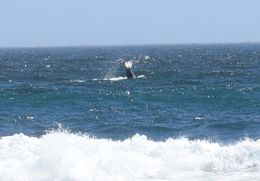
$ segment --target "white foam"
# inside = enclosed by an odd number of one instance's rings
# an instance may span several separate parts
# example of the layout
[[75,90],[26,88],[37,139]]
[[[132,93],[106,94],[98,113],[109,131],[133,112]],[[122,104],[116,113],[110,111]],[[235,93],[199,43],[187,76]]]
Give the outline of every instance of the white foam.
[[136,77],[138,78],[147,78],[143,75],[139,75],[139,76]]
[[[103,80],[115,81],[126,80],[127,79],[126,75],[125,77],[119,76],[119,77],[105,78]],[[144,75],[141,75],[137,76],[137,78],[145,78],[145,76]],[[92,79],[96,81],[97,80],[99,79]]]
[[128,77],[122,77],[121,76],[117,77],[108,78],[102,79],[104,80],[117,81],[128,79],[126,78]]
[[149,60],[151,58],[147,55],[145,56],[144,57],[145,60]]
[[76,80],[71,80],[68,82],[73,83],[82,83],[87,82],[85,80],[75,79]]
[[65,132],[51,132],[39,138],[27,136],[20,134],[0,138],[0,175],[1,180],[9,181],[24,180],[28,181],[36,179],[40,181],[51,180],[142,180],[248,180],[254,180],[260,177],[260,140],[255,141],[247,139],[230,145],[223,145],[203,140],[196,140],[192,141],[185,138],[173,139],[169,139],[163,142],[156,142],[148,139],[144,136],[137,135],[123,141],[114,141],[107,139],[96,139],[86,136],[73,134]]

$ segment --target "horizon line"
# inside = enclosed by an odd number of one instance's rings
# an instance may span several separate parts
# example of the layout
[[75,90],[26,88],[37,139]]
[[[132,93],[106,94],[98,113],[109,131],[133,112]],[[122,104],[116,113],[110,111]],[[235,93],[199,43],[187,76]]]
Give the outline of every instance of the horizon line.
[[188,45],[226,45],[245,44],[260,44],[260,41],[255,42],[251,41],[246,41],[242,42],[209,42],[205,43],[201,42],[181,43],[155,43],[131,44],[104,44],[96,45],[98,44],[86,45],[42,45],[28,46],[24,45],[20,46],[0,46],[0,49],[10,49],[35,48],[66,48],[87,47],[91,48],[92,47],[101,47],[99,48],[106,47],[130,47],[149,46],[169,46]]

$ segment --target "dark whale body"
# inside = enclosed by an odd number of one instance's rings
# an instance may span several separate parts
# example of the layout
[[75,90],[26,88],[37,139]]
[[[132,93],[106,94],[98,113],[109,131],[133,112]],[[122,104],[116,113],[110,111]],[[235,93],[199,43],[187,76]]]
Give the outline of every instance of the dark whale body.
[[128,79],[130,79],[135,78],[135,77],[134,73],[133,73],[131,68],[126,68],[126,75]]
[[132,63],[130,62],[125,62],[126,74],[127,78],[130,79],[136,78],[136,77],[133,72],[131,68],[132,67]]

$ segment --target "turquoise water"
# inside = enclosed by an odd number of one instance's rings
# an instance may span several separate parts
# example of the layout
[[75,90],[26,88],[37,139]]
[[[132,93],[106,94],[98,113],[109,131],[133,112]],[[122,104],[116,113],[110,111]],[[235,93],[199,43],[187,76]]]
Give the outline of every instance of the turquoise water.
[[[112,180],[116,179],[131,180],[139,178],[145,180],[150,178],[171,180],[176,176],[182,180],[191,179],[187,175],[200,179],[207,174],[207,179],[240,178],[236,173],[245,173],[245,178],[254,179],[259,175],[260,126],[260,44],[226,44],[198,45],[101,47],[28,48],[4,48],[0,50],[0,160],[2,164],[2,170],[0,174],[6,176],[6,180],[13,180],[8,170],[20,170],[24,180],[30,180],[28,176],[33,172],[38,177],[47,180],[55,179],[60,180],[75,180],[86,179],[99,180],[106,176]],[[133,61],[133,71],[138,78],[131,80],[125,79],[125,70],[122,59]],[[63,175],[60,170],[61,166],[70,171],[72,163],[78,172],[95,167],[94,171],[80,174]],[[27,158],[27,153],[31,153],[32,158],[40,158],[40,163],[34,160],[22,162],[19,158]],[[152,165],[158,161],[157,167],[146,168],[138,172],[144,163]],[[102,172],[102,168],[112,164],[111,171]],[[95,163],[88,159],[88,154],[98,158]],[[47,156],[40,151],[48,148],[52,149]],[[123,157],[130,168],[124,168],[124,164],[120,162]],[[17,161],[16,167],[10,165],[13,159]],[[46,178],[35,173],[46,172]],[[55,153],[67,155],[56,158]],[[122,175],[118,174],[117,166],[122,170]],[[113,160],[115,154],[123,156]],[[75,158],[67,161],[68,155]],[[205,161],[200,156],[204,156],[209,162]],[[104,148],[108,148],[107,152],[102,152]],[[57,160],[62,165],[55,165]],[[98,173],[103,177],[95,177]],[[194,167],[189,166],[192,161]],[[5,154],[11,151],[10,156]],[[61,177],[52,177],[56,174]],[[133,173],[138,173],[135,178]],[[47,170],[51,166],[53,170]],[[83,159],[82,164],[78,162]],[[79,158],[74,155],[79,154]],[[182,167],[177,167],[182,163]]]

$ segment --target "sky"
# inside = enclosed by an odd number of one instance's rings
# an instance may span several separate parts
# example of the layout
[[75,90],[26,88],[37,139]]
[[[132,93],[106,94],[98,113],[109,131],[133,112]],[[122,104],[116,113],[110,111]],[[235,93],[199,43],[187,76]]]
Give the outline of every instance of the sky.
[[204,43],[227,43],[250,42],[260,42],[260,0],[164,0],[0,0],[0,47],[68,46],[117,45],[169,44]]

